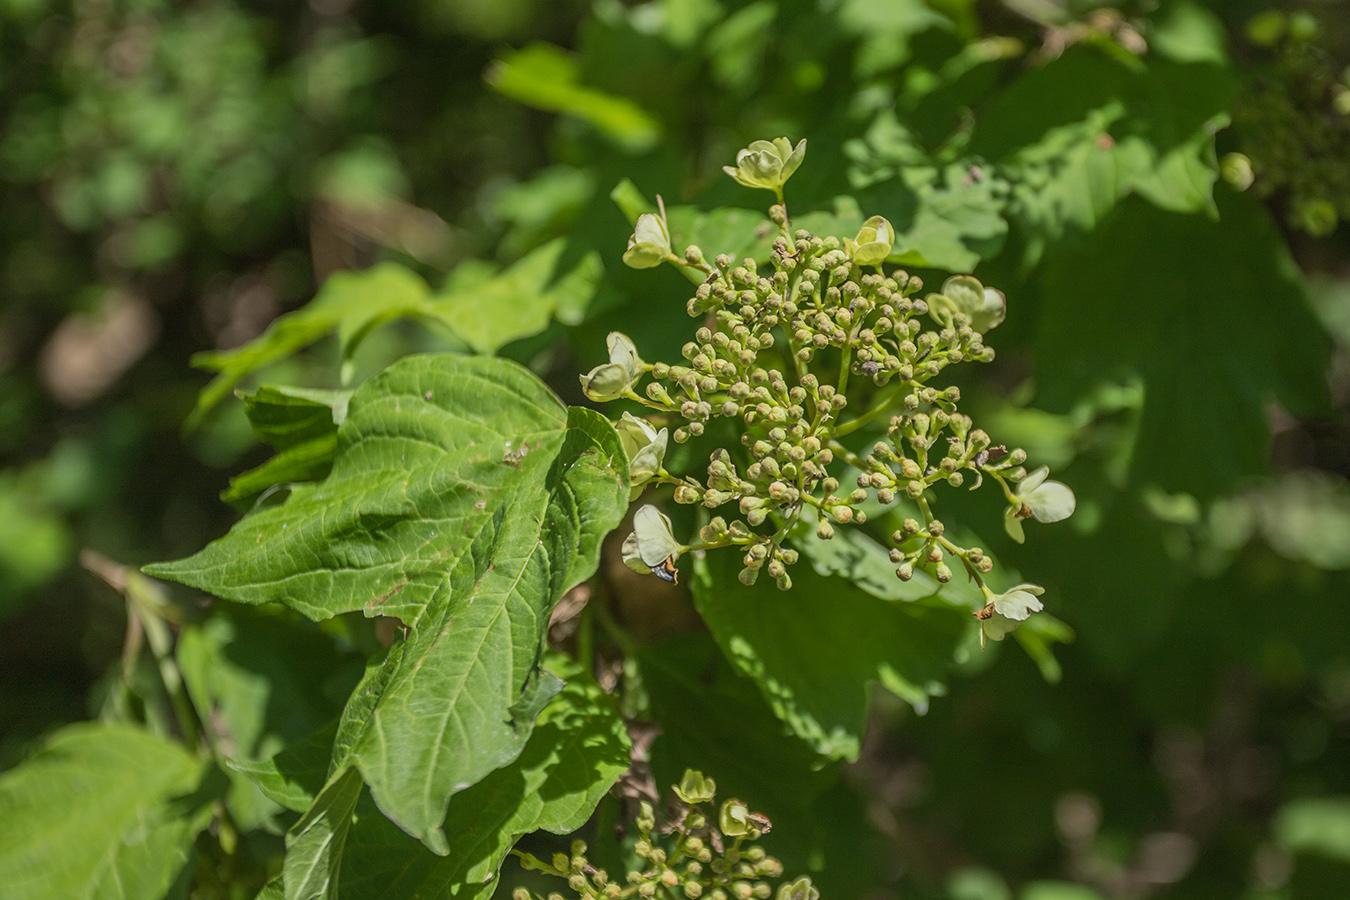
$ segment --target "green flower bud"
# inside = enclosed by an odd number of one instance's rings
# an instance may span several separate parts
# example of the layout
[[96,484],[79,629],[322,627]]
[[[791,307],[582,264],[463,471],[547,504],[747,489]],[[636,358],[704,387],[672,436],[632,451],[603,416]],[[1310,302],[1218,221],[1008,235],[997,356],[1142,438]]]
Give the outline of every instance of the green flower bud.
[[813,885],[809,877],[803,876],[793,882],[784,884],[779,887],[777,894],[777,900],[819,900],[819,892]]
[[736,167],[724,166],[724,171],[745,187],[779,191],[800,165],[805,155],[806,139],[801,140],[794,148],[786,137],[779,137],[770,142],[761,140],[752,142],[749,147],[738,152]]

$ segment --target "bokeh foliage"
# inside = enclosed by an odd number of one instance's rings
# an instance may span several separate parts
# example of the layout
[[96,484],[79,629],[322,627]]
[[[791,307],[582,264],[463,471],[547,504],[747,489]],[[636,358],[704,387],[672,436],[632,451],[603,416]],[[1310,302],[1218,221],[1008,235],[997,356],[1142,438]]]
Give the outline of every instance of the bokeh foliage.
[[[498,355],[528,366],[571,404],[583,403],[574,375],[601,361],[606,331],[626,331],[650,359],[676,359],[690,331],[687,282],[671,269],[633,273],[619,262],[632,219],[663,194],[677,245],[762,255],[760,200],[719,171],[749,139],[806,136],[810,155],[788,189],[796,226],[850,234],[868,214],[885,214],[900,232],[894,260],[937,285],[946,272],[971,270],[1009,295],[995,363],[963,382],[997,440],[1024,446],[1078,492],[1078,515],[1055,530],[1034,530],[1018,556],[978,497],[944,499],[963,526],[1046,583],[1048,609],[1064,624],[983,653],[942,611],[892,602],[863,554],[821,562],[786,599],[702,572],[690,598],[600,569],[617,636],[642,677],[625,683],[621,711],[661,723],[650,764],[662,787],[694,765],[774,818],[776,853],[838,898],[880,894],[973,900],[1120,897],[1339,898],[1350,883],[1350,651],[1345,650],[1350,534],[1347,243],[1345,23],[1337,7],[1183,2],[1132,4],[862,0],[310,3],[8,2],[0,6],[5,114],[0,335],[0,612],[13,639],[0,655],[0,764],[29,763],[0,778],[0,822],[35,798],[70,803],[59,767],[102,752],[82,725],[34,751],[38,735],[82,718],[107,721],[106,749],[145,762],[100,809],[107,819],[156,821],[136,870],[146,896],[252,897],[287,858],[401,895],[492,870],[479,846],[437,863],[341,780],[322,801],[356,814],[347,853],[327,856],[326,819],[282,837],[325,786],[330,735],[314,734],[342,708],[382,635],[350,614],[316,626],[270,608],[184,607],[107,560],[88,564],[121,590],[149,645],[162,619],[183,619],[176,660],[204,729],[237,741],[229,757],[257,761],[291,748],[264,777],[182,752],[170,686],[148,652],[121,653],[123,614],[107,589],[74,566],[81,546],[132,565],[194,552],[235,518],[218,493],[248,511],[275,486],[328,475],[350,391],[397,358],[424,349]],[[579,677],[509,765],[467,791],[490,798],[450,817],[480,813],[494,834],[575,828],[571,798],[587,792],[539,736],[596,747],[591,765],[617,773],[612,719],[575,712],[598,689]],[[559,784],[559,805],[524,809],[519,784]],[[48,859],[0,850],[0,885]],[[16,896],[75,896],[76,887],[31,881]],[[377,876],[390,857],[409,860],[402,883]],[[608,798],[595,834],[609,834],[621,801]],[[223,796],[231,816],[213,821],[202,805]],[[191,354],[219,380],[188,374]]]

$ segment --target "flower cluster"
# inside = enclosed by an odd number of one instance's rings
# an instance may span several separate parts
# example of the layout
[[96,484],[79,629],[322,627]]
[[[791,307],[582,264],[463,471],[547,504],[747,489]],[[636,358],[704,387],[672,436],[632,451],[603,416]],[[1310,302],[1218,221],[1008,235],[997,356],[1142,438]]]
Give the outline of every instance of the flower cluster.
[[[806,876],[779,885],[776,894],[769,880],[781,878],[783,865],[753,843],[772,828],[768,819],[734,798],[704,812],[702,804],[714,804],[716,787],[713,780],[694,770],[687,770],[674,792],[679,801],[676,819],[658,832],[653,808],[644,801],[636,821],[638,867],[621,879],[612,878],[606,870],[597,868],[586,858],[587,845],[575,840],[570,857],[560,852],[547,862],[522,851],[513,851],[525,869],[537,870],[567,880],[568,886],[578,900],[620,900],[630,898],[674,897],[677,890],[690,900],[770,900],[819,900],[819,893]],[[514,890],[512,900],[540,900],[523,887]],[[563,894],[549,893],[546,900],[563,900]]]
[[[996,595],[984,582],[994,563],[981,549],[957,546],[932,511],[930,492],[938,483],[975,490],[988,479],[999,485],[1007,503],[1006,529],[1020,543],[1024,521],[1057,522],[1074,512],[1074,493],[1041,468],[1027,473],[1025,452],[998,445],[958,409],[960,391],[933,384],[948,366],[994,358],[983,336],[1004,321],[1005,295],[967,274],[950,277],[938,292],[923,293],[922,279],[884,266],[898,239],[893,225],[880,215],[866,219],[856,236],[841,238],[791,230],[781,189],[804,158],[805,144],[780,139],[752,143],[726,171],[741,184],[775,192],[770,218],[779,228],[767,267],[750,257],[738,262],[723,254],[709,262],[697,245],[675,254],[664,212],[640,216],[624,260],[640,269],[666,261],[696,271],[702,276],[686,310],[703,321],[676,364],[645,362],[630,339],[618,332],[609,334],[610,361],[581,377],[583,390],[593,401],[628,399],[653,411],[656,422],[672,424],[672,432],[626,413],[617,426],[628,452],[634,500],[648,483],[673,484],[675,501],[716,510],[734,503],[740,518],[714,515],[691,545],[674,538],[669,519],[652,505],[639,508],[623,554],[629,567],[673,581],[682,552],[735,546],[743,555],[742,583],[753,584],[763,571],[787,590],[800,552],[790,545],[797,526],[813,524],[818,539],[830,540],[836,526],[865,522],[864,501],[907,502],[917,513],[892,534],[897,577],[907,581],[920,568],[945,584],[957,563],[981,587],[988,605],[975,613],[983,636],[998,640],[1040,607],[1038,586],[1024,586]],[[680,444],[699,436],[718,418],[737,420],[742,447],[715,449],[703,479],[672,475],[663,468],[669,438]],[[844,437],[869,428],[880,438],[867,450],[851,449]],[[856,483],[845,489],[840,475]]]

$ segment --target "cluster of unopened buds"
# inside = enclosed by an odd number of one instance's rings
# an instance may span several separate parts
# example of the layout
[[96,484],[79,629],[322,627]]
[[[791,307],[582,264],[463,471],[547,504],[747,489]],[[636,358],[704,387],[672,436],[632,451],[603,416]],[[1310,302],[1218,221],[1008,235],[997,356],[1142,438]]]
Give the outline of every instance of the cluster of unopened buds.
[[[813,523],[816,538],[829,540],[837,525],[866,523],[864,501],[909,502],[917,513],[892,534],[897,578],[908,580],[920,569],[944,584],[952,579],[955,560],[982,589],[986,604],[975,612],[982,638],[999,640],[1041,606],[1041,587],[1023,584],[997,595],[984,582],[994,563],[979,547],[958,547],[932,513],[930,490],[940,483],[974,490],[990,478],[1007,500],[1007,533],[1021,543],[1024,521],[1058,522],[1074,512],[1075,498],[1069,487],[1047,478],[1048,468],[1025,469],[1026,453],[998,445],[958,409],[959,389],[930,384],[949,366],[994,358],[983,337],[1004,319],[1005,295],[965,274],[948,278],[940,291],[921,295],[922,279],[884,266],[898,239],[891,223],[879,215],[867,219],[855,237],[824,237],[790,228],[782,187],[804,158],[805,144],[780,139],[752,143],[726,171],[742,185],[774,191],[777,201],[768,212],[779,230],[766,269],[751,257],[738,262],[723,254],[709,262],[697,245],[675,254],[663,206],[638,217],[624,260],[636,269],[671,263],[697,272],[703,278],[688,303],[688,313],[704,322],[683,348],[683,364],[646,363],[629,337],[615,331],[608,336],[609,362],[580,377],[584,392],[595,401],[630,400],[652,411],[652,422],[625,412],[616,426],[629,457],[633,500],[650,484],[674,485],[674,501],[714,510],[735,503],[741,518],[712,517],[692,544],[676,540],[666,515],[653,505],[640,506],[622,553],[629,567],[674,582],[678,557],[687,552],[735,546],[744,554],[740,580],[749,586],[765,572],[784,591],[792,586],[789,569],[800,557],[792,538]],[[663,468],[668,445],[696,438],[718,417],[739,422],[741,448],[718,447],[711,455],[705,479],[672,475]],[[866,427],[882,435],[869,450],[851,450],[841,439]],[[856,487],[844,488],[836,475],[844,471],[856,473]]]
[[[819,900],[819,893],[807,876],[779,884],[776,894],[770,880],[781,878],[783,865],[754,843],[772,828],[768,819],[734,798],[715,806],[715,782],[696,770],[687,770],[674,792],[679,801],[674,819],[659,830],[651,804],[643,801],[635,823],[637,840],[633,848],[639,866],[618,879],[589,862],[586,843],[574,841],[569,855],[557,852],[549,862],[522,851],[513,851],[523,867],[565,879],[573,897],[583,900],[622,900],[626,898],[673,898],[678,892],[690,900]],[[542,900],[523,888],[515,888],[512,900]],[[545,900],[565,900],[561,893],[549,893]]]

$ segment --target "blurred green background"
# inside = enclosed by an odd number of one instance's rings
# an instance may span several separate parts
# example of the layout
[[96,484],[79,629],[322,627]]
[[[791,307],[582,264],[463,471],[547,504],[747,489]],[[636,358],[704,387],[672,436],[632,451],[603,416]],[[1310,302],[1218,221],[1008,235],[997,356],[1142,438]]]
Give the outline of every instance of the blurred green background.
[[[332,273],[395,259],[439,289],[466,290],[544,247],[553,273],[590,259],[594,290],[470,328],[388,325],[367,338],[348,369],[353,380],[417,349],[492,350],[530,365],[570,402],[581,403],[575,375],[599,361],[606,330],[631,333],[648,359],[674,359],[690,328],[678,273],[625,271],[621,181],[685,206],[710,255],[741,220],[712,208],[760,210],[761,200],[720,173],[750,139],[807,137],[808,159],[788,188],[793,217],[846,231],[868,214],[886,214],[906,239],[905,264],[935,285],[945,272],[971,271],[1008,294],[1009,320],[990,338],[999,358],[961,384],[996,440],[1023,446],[1078,493],[1078,515],[1011,554],[994,509],[959,497],[961,522],[1049,588],[1050,610],[1077,634],[1053,659],[1010,646],[969,658],[923,717],[881,693],[864,757],[816,805],[828,898],[928,896],[965,900],[1165,897],[1346,898],[1350,884],[1350,258],[1350,3],[895,0],[312,0],[308,3],[0,0],[0,659],[0,768],[14,765],[44,732],[103,710],[125,638],[122,600],[78,564],[82,547],[128,565],[185,555],[226,530],[238,512],[216,498],[235,474],[268,458],[233,399],[191,415],[208,376],[189,367],[193,353],[239,347],[306,302]],[[338,343],[323,338],[266,371],[267,381],[336,388]]]

